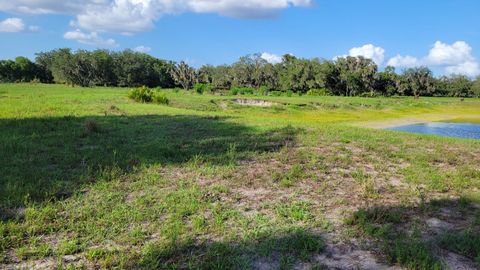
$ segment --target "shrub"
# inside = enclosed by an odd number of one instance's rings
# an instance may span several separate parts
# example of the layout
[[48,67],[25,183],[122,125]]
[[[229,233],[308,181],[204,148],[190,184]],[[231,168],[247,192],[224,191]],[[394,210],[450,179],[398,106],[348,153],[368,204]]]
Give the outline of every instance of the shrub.
[[130,90],[128,97],[138,102],[140,102],[147,103],[152,102],[154,93],[153,92],[152,90],[144,86]]
[[195,92],[199,94],[203,94],[203,93],[211,91],[211,85],[208,84],[198,83],[196,84],[195,84],[193,88],[195,91]]
[[269,96],[276,96],[276,97],[284,95],[283,94],[283,92],[279,91],[270,91],[269,94]]
[[261,86],[258,90],[257,88],[256,95],[264,96],[268,96],[269,92],[269,88],[266,86]]
[[128,97],[138,102],[146,103],[150,103],[153,102],[159,104],[163,104],[167,105],[169,104],[169,100],[164,93],[162,93],[158,90],[159,88],[155,91],[144,86],[140,87],[130,90]]
[[230,89],[230,90],[229,94],[232,95],[238,95],[238,88],[234,88]]
[[322,88],[318,89],[311,89],[308,91],[307,91],[306,95],[313,96],[330,96],[332,95],[331,91],[325,88]]
[[158,93],[154,93],[153,99],[154,103],[167,105],[169,104],[169,100],[164,93],[162,93],[156,92]]
[[230,94],[233,95],[253,95],[255,90],[255,89],[247,87],[237,87],[230,89]]

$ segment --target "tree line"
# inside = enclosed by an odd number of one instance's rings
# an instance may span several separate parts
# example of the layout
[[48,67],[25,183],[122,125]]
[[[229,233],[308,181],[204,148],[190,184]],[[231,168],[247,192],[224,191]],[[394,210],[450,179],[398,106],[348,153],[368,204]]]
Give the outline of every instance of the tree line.
[[271,64],[258,54],[243,56],[234,64],[217,66],[205,65],[197,69],[184,62],[177,63],[156,58],[147,54],[127,50],[119,52],[103,50],[88,51],[84,50],[57,49],[52,51],[37,53],[34,62],[24,57],[18,57],[14,60],[0,60],[0,82],[26,82],[59,83],[86,87],[97,86],[135,87],[140,86],[168,88],[181,87],[188,90],[200,85],[213,91],[223,91],[235,88],[246,88],[267,91],[277,91],[299,93],[313,92],[328,95],[351,96],[389,96],[398,95],[419,97],[426,96],[480,97],[480,77],[474,80],[464,75],[453,75],[436,78],[427,67],[409,68],[398,72],[392,67],[386,67],[382,72],[372,60],[362,57],[342,57],[334,60],[304,59],[289,55],[284,55],[281,63]]

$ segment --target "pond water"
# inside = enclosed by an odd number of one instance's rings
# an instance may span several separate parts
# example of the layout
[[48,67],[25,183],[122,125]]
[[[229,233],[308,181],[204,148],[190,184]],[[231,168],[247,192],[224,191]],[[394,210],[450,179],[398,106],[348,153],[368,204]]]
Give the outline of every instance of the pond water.
[[390,130],[408,132],[423,134],[443,136],[450,137],[454,137],[472,139],[480,139],[480,124],[458,123],[452,123],[435,122],[431,123],[427,123],[408,125],[389,128],[387,129]]

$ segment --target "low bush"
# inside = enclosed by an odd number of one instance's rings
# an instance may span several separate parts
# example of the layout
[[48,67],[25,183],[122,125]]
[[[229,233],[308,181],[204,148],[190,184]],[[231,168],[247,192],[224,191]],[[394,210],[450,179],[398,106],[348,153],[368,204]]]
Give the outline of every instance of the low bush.
[[153,100],[154,103],[158,104],[162,104],[167,105],[169,104],[169,100],[164,93],[162,93],[156,92],[158,93],[154,93]]
[[159,90],[155,91],[144,86],[140,87],[130,90],[128,97],[138,102],[146,103],[150,103],[153,102],[159,104],[163,104],[167,105],[169,104],[169,100],[163,92],[162,94]]
[[196,83],[193,88],[196,93],[201,94],[205,93],[206,92],[210,92],[212,88],[210,84]]
[[276,96],[276,97],[284,95],[283,94],[283,92],[279,91],[270,91],[269,94],[269,96]]
[[268,96],[269,94],[269,90],[267,86],[262,86],[255,91],[256,95],[263,96]]
[[307,91],[306,95],[311,96],[331,96],[332,94],[329,89],[323,88],[319,88],[321,89],[311,89],[308,91]]
[[255,89],[247,87],[236,87],[231,89],[230,90],[230,95],[253,95],[255,91]]
[[129,98],[139,102],[147,103],[152,102],[154,93],[153,92],[152,90],[144,86],[143,86],[130,90],[130,91],[128,95]]

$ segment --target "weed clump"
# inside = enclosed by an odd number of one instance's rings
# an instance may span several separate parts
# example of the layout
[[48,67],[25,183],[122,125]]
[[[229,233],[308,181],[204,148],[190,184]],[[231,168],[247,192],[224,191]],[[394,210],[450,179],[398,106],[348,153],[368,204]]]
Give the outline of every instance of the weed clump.
[[85,129],[85,133],[87,134],[98,133],[100,132],[100,127],[96,120],[94,119],[87,119],[84,124]]
[[161,93],[155,93],[153,97],[153,102],[157,104],[161,104],[168,105],[170,101],[169,100],[166,96],[165,94]]
[[301,166],[297,164],[298,165],[294,165],[291,169],[284,173],[279,172],[275,172],[272,176],[274,182],[278,182],[281,186],[285,188],[289,188],[293,186],[298,182],[304,179],[306,175],[305,176],[304,168]]

